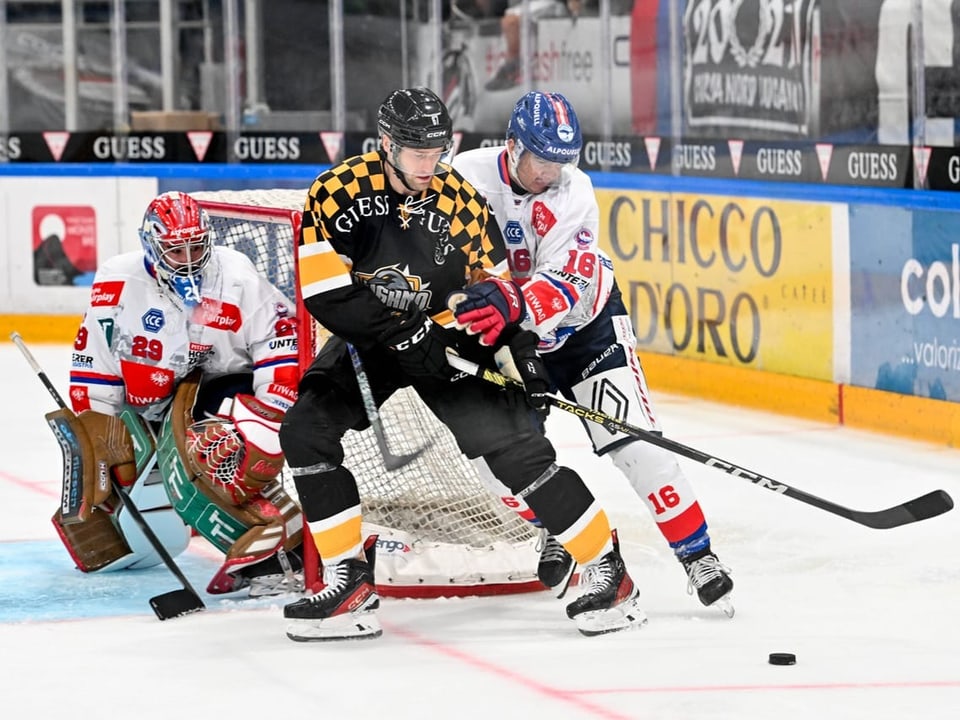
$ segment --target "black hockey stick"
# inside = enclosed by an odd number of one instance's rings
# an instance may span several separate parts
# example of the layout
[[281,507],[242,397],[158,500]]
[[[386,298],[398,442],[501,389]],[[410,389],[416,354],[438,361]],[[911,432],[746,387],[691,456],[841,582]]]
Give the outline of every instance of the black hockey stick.
[[[159,619],[164,620],[203,610],[205,605],[186,577],[177,565],[122,486],[111,473],[111,481],[113,489],[119,497],[136,524],[167,567],[183,584],[183,589],[171,591],[150,598],[150,604]],[[67,405],[25,344],[18,332],[12,332],[11,338],[61,409],[68,409]]]
[[414,453],[399,455],[391,453],[386,437],[382,421],[370,386],[368,377],[363,367],[361,359],[357,350],[351,343],[346,343],[353,365],[367,417],[375,436],[378,448],[382,457],[385,468],[389,471],[395,471],[407,465],[417,459],[429,447],[429,443]]
[[[659,434],[636,427],[605,414],[551,395],[546,395],[549,404],[591,422],[599,424],[612,432],[619,432],[660,447],[679,455],[744,479],[757,486],[794,499],[874,529],[888,529],[938,516],[952,509],[954,504],[949,494],[942,490],[936,490],[904,503],[879,511],[861,511],[848,508],[816,496],[665,437]],[[522,387],[522,383],[457,356],[448,354],[448,360],[452,367],[498,385]]]

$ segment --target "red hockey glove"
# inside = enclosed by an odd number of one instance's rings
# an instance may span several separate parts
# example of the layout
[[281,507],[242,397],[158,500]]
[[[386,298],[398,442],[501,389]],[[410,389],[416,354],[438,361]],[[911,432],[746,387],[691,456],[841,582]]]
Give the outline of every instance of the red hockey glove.
[[458,327],[466,330],[468,334],[480,335],[480,345],[495,346],[498,337],[508,325],[518,323],[525,315],[525,304],[522,292],[516,283],[495,278],[490,278],[449,295],[447,300],[448,308],[454,313]]

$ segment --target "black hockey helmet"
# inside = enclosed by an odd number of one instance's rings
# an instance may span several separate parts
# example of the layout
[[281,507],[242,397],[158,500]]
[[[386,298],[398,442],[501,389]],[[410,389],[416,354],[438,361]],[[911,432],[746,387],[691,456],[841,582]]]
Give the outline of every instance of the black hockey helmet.
[[378,112],[378,133],[389,135],[393,142],[402,147],[423,149],[436,148],[450,149],[452,145],[452,123],[448,110],[440,98],[432,91],[423,87],[395,90],[382,103]]

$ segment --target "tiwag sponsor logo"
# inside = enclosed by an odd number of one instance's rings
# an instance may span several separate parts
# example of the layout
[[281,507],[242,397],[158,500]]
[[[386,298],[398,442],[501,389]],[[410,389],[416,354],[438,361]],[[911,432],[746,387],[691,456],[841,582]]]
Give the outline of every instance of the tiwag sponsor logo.
[[194,322],[212,328],[233,332],[238,332],[242,324],[242,318],[240,310],[236,305],[207,298],[203,298],[202,303],[195,309]]
[[135,407],[143,407],[152,405],[165,399],[171,394],[174,386],[174,374],[171,370],[121,359],[121,373],[126,389],[126,398],[128,403]]
[[116,306],[119,302],[120,296],[124,285],[124,281],[107,281],[93,284],[91,292],[91,306],[97,307]]

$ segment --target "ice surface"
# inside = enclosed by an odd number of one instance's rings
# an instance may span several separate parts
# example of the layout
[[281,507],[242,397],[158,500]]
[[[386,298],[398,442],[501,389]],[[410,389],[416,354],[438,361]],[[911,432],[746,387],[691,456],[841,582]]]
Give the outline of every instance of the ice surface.
[[[562,460],[579,469],[610,510],[650,622],[640,631],[589,639],[580,636],[550,593],[485,599],[383,600],[380,615],[385,634],[378,641],[296,644],[285,638],[280,601],[206,597],[207,612],[159,623],[147,604],[148,597],[180,586],[164,568],[107,575],[83,575],[74,569],[49,522],[59,499],[60,452],[42,416],[55,405],[14,346],[0,343],[0,373],[6,410],[0,418],[0,488],[7,503],[0,528],[0,697],[3,718],[62,717],[77,720],[113,715],[146,720],[244,715],[331,718],[659,718],[668,719],[945,719],[960,718],[960,512],[891,530],[872,530],[682,458],[707,515],[716,552],[734,571],[736,617],[730,621],[686,594],[686,578],[638,499],[608,462],[592,456],[577,421],[554,410],[549,426]],[[866,510],[885,508],[941,487],[960,500],[960,451],[671,396],[656,397],[667,436],[840,504]],[[197,538],[178,562],[197,589],[204,587],[219,559]],[[69,347],[37,345],[32,349],[60,391],[65,392]],[[796,666],[769,666],[769,652],[794,652]]]

